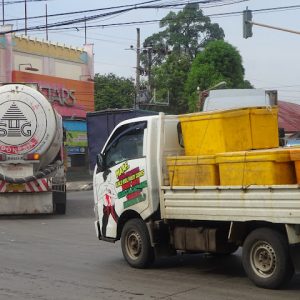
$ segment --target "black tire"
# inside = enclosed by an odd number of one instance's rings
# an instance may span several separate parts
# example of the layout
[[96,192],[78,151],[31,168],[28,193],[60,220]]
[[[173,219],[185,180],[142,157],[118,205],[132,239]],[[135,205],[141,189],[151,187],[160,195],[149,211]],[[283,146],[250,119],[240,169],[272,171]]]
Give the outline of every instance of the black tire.
[[55,207],[55,212],[56,214],[65,215],[66,213],[66,204],[56,204]]
[[64,191],[53,191],[53,195],[54,209],[55,214],[57,214],[64,215],[66,212],[66,192]]
[[130,219],[125,225],[122,231],[121,238],[121,243],[123,255],[125,259],[129,265],[135,268],[145,268],[152,264],[154,260],[154,250],[150,243],[150,239],[147,227],[143,220],[139,219]]
[[242,258],[243,267],[250,280],[252,280],[257,286],[269,289],[277,289],[288,283],[294,274],[294,269],[289,252],[288,243],[285,236],[277,231],[267,228],[261,228],[253,231],[248,235],[243,245]]

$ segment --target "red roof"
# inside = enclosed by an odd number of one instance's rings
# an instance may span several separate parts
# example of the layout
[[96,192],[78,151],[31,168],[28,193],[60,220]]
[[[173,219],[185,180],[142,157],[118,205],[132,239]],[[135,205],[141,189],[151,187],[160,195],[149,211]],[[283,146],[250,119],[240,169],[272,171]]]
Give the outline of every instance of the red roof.
[[300,105],[293,103],[282,101],[278,101],[279,111],[278,120],[279,124],[279,128],[284,128],[286,133],[287,132],[293,132],[300,131]]
[[86,112],[83,106],[76,104],[73,106],[63,106],[56,102],[52,103],[53,108],[63,117],[83,118],[86,118]]

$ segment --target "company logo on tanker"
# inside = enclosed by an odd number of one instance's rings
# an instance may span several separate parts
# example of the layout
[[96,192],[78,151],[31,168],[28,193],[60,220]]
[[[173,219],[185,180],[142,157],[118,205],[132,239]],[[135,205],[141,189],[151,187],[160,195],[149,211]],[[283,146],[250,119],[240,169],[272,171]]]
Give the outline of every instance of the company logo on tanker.
[[32,108],[28,105],[22,102],[18,101],[8,101],[0,104],[0,151],[9,154],[20,154],[28,151],[32,149],[36,146],[38,142],[35,136],[34,137],[37,127],[37,123],[36,116]]

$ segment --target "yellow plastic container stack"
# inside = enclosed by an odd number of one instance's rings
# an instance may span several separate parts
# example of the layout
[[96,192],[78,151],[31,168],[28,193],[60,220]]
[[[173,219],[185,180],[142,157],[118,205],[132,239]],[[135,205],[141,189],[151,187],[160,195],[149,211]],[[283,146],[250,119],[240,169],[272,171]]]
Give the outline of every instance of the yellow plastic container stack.
[[223,152],[244,151],[255,149],[275,148],[279,146],[278,131],[278,111],[277,107],[256,107],[254,108],[248,108],[229,110],[197,113],[179,116],[181,124],[185,148],[185,153],[187,156],[202,155],[212,155]]
[[278,107],[258,107],[254,108],[250,108],[250,119],[252,139],[252,149],[263,149],[274,148],[279,147],[278,119]]
[[200,155],[206,155],[208,154],[213,155],[220,152],[247,150],[252,149],[252,144],[250,126],[249,109],[240,109],[238,110],[233,110],[213,112],[198,113],[179,116],[181,124],[185,149],[185,153],[187,156]]
[[299,183],[300,185],[300,148],[289,149],[290,153],[290,157],[291,159],[294,163],[296,175],[298,185]]
[[246,186],[253,185],[271,185],[294,184],[296,183],[296,178],[294,164],[291,160],[289,150],[279,149],[273,149],[254,151],[247,151],[227,153],[222,153],[217,156],[216,160],[219,165],[220,179],[220,184],[225,186],[238,185]]
[[173,186],[212,186],[220,184],[218,166],[216,165],[216,161],[215,156],[173,156],[171,157],[167,157],[167,163],[170,185]]

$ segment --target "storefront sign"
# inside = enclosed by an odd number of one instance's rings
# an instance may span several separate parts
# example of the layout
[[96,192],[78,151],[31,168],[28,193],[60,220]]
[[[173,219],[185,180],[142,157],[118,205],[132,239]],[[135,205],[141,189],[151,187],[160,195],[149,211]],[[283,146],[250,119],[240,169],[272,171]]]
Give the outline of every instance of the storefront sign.
[[61,105],[72,106],[76,103],[75,90],[70,90],[63,88],[55,88],[50,86],[40,85],[39,87],[40,91],[44,94],[51,103],[56,101],[57,102]]
[[67,131],[66,134],[66,146],[70,146],[75,147],[73,146],[86,147],[87,145],[87,134],[86,132],[76,131]]
[[86,152],[86,148],[84,147],[67,147],[67,153],[68,155],[79,154],[84,154]]
[[60,106],[63,108],[74,107],[77,105],[84,107],[84,110],[89,111],[94,111],[94,83],[87,81],[68,79],[40,74],[35,74],[27,72],[19,71],[12,71],[12,82],[18,82],[37,83],[40,87],[41,92],[45,95],[46,98],[55,105]]

